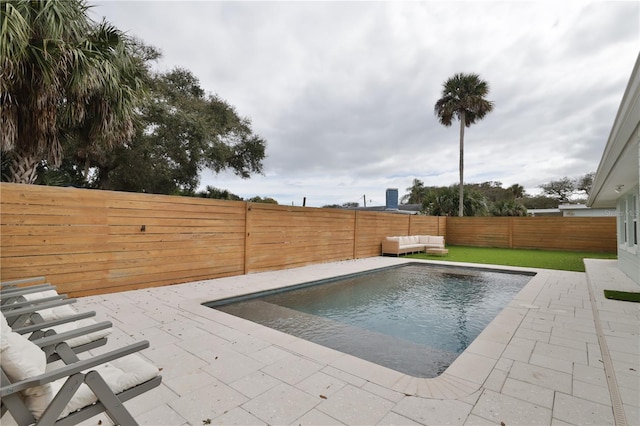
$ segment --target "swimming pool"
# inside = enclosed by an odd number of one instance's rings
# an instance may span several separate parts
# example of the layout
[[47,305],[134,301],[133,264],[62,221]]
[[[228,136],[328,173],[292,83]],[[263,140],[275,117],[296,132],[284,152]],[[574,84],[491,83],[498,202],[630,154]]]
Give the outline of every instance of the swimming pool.
[[207,306],[370,361],[416,377],[434,378],[444,371],[531,278],[531,274],[411,263],[404,265],[328,280],[313,282],[282,289],[208,303]]

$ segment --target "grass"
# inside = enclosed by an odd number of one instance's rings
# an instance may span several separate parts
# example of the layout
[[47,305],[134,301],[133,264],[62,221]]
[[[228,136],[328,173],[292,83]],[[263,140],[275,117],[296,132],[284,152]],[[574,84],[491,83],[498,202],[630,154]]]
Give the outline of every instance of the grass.
[[610,290],[604,290],[604,294],[607,299],[635,302],[637,303],[640,302],[640,293],[636,292],[629,292]]
[[455,246],[446,246],[450,253],[445,256],[428,255],[424,253],[411,254],[406,256],[410,258],[462,262],[527,267],[584,272],[585,270],[583,260],[585,258],[617,259],[617,255],[613,253],[574,252],[524,249],[513,249]]

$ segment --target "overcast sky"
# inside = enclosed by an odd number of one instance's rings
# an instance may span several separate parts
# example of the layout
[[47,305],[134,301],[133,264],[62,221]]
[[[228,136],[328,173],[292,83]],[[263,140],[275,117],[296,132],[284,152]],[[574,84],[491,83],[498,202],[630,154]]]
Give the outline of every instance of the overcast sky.
[[465,140],[465,182],[501,181],[505,187],[518,183],[530,194],[539,193],[539,185],[566,176],[577,177],[596,170],[640,47],[640,1],[605,2],[565,1],[443,2],[320,2],[94,1],[93,19],[105,18],[120,29],[160,49],[164,55],[157,65],[159,72],[181,67],[192,71],[207,92],[218,94],[251,120],[254,131],[268,141],[263,175],[244,180],[227,173],[216,175],[206,171],[201,177],[201,187],[208,185],[226,189],[242,197],[273,197],[281,204],[314,206],[351,202],[384,205],[386,188],[398,188],[401,196],[417,177],[428,186],[452,185],[458,181],[459,128],[440,126],[433,111],[444,81],[456,73],[476,73],[489,83],[494,109],[485,119],[467,129]]

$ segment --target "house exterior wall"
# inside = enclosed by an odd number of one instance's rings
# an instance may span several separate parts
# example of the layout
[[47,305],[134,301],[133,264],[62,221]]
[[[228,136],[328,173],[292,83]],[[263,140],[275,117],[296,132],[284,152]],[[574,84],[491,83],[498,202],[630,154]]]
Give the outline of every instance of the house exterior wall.
[[637,186],[630,191],[624,194],[618,199],[617,210],[618,214],[617,219],[618,263],[621,270],[627,275],[633,279],[636,283],[640,284],[640,251],[639,247],[640,219],[640,186]]
[[564,217],[597,217],[616,216],[616,209],[613,208],[609,209],[593,208],[588,208],[583,205],[560,205],[559,209]]
[[587,204],[589,207],[604,208],[616,207],[618,267],[635,282],[640,286],[640,250],[638,246],[638,216],[640,209],[640,65],[640,54],[639,54],[623,97],[593,183]]

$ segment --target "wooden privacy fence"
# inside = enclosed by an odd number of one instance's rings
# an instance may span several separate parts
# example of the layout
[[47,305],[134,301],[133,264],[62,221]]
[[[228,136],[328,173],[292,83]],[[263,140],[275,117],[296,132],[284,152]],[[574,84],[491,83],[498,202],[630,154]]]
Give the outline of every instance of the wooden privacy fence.
[[112,292],[295,267],[310,264],[376,256],[380,255],[380,243],[384,236],[416,233],[445,234],[446,218],[409,216],[348,210],[307,208],[195,198],[2,183],[0,187],[1,202],[0,269],[2,280],[43,275],[61,291],[76,296]]
[[486,247],[539,249],[556,250],[602,252],[616,252],[617,248],[616,231],[616,217],[553,217],[447,217],[447,244]]
[[616,252],[615,218],[454,218],[404,215],[364,211],[296,207],[195,198],[2,183],[0,187],[0,279],[5,280],[43,275],[62,292],[77,296],[97,294],[296,267],[310,264],[378,256],[382,238],[391,235],[444,235],[449,245],[600,251]]

